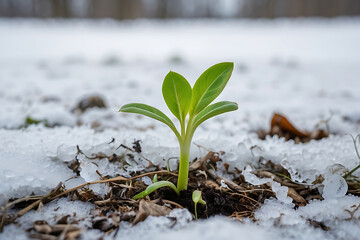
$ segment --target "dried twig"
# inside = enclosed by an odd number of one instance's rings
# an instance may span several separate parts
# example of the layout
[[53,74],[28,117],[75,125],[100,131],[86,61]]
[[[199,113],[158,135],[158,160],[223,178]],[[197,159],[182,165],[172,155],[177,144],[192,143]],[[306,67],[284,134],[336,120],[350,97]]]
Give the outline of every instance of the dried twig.
[[173,173],[169,173],[165,170],[163,170],[159,171],[151,172],[139,175],[129,178],[127,178],[120,176],[114,178],[102,180],[97,181],[89,182],[82,184],[70,189],[63,192],[51,198],[51,200],[55,199],[62,196],[74,191],[80,188],[90,185],[102,183],[106,183],[118,181],[127,181],[146,176],[150,175],[159,174],[157,175],[164,174],[169,174],[177,176],[177,174]]
[[4,204],[3,210],[4,208],[2,215],[3,213],[2,218],[0,224],[0,233],[2,232],[6,221],[7,207],[6,208],[7,204],[7,198],[5,194],[3,194]]
[[185,208],[181,205],[175,202],[169,200],[163,199],[162,200],[163,202],[173,205],[181,209],[183,209]]
[[209,176],[215,180],[219,184],[221,184],[221,181],[225,181],[223,182],[230,187],[230,188],[239,192],[241,192],[249,189],[243,188],[245,187],[240,186],[234,182],[225,178],[221,177],[218,177],[214,170],[212,169],[208,169],[207,172]]
[[29,201],[38,200],[42,198],[44,196],[27,196],[20,198],[8,203],[2,207],[0,207],[0,211],[4,211],[5,207],[6,208],[8,209],[17,204],[25,201]]
[[243,197],[248,199],[256,203],[256,205],[260,205],[260,202],[259,202],[255,200],[250,197],[247,196],[243,194],[237,193],[229,193],[230,195],[234,195]]
[[53,200],[51,197],[52,196],[57,193],[61,189],[62,185],[62,182],[60,182],[55,189],[54,189],[48,194],[44,196],[40,199],[31,204],[23,209],[17,212],[13,219],[13,220],[19,217],[20,217],[32,209],[36,207],[41,203],[45,202],[49,202]]
[[355,206],[357,205],[350,206],[355,209],[351,211],[347,209],[343,210],[347,212],[350,214],[350,217],[345,219],[346,220],[350,220],[354,218],[354,214],[359,210],[360,206],[360,203],[359,205]]

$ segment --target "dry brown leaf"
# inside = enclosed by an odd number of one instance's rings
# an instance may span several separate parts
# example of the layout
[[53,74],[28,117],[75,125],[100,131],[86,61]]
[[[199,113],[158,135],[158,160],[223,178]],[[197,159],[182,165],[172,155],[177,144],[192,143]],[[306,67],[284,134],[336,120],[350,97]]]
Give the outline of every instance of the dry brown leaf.
[[66,228],[68,232],[73,231],[79,230],[80,229],[79,227],[75,225],[61,224],[56,224],[51,227],[52,229],[52,233],[58,233],[64,231]]
[[52,228],[46,223],[48,222],[42,221],[37,221],[35,222],[34,223],[34,227],[35,231],[40,232],[38,233],[43,233],[48,234],[52,232]]
[[292,188],[289,187],[288,190],[288,196],[294,200],[295,202],[300,203],[305,205],[306,204],[306,200],[300,195]]
[[207,153],[207,155],[200,159],[198,159],[190,165],[189,170],[189,171],[193,171],[203,167],[205,165],[206,161],[210,159],[214,156],[215,152],[211,152],[211,151]]
[[275,127],[276,126],[280,128],[280,130],[284,131],[299,137],[301,138],[305,138],[310,136],[310,133],[301,131],[296,128],[291,124],[287,118],[282,115],[275,113],[271,121],[271,131],[272,133]]
[[82,189],[77,191],[77,192],[79,196],[81,201],[87,202],[89,200],[96,199],[96,197],[94,193],[91,189],[87,189],[86,188]]
[[146,200],[141,200],[139,206],[139,210],[135,219],[133,222],[133,226],[134,225],[144,220],[149,216],[163,216],[168,215],[171,211],[171,209],[167,207],[158,205],[154,203],[145,201]]
[[82,229],[78,229],[78,230],[70,232],[69,231],[66,235],[66,238],[64,239],[69,240],[74,240],[78,238],[81,234],[83,230]]
[[220,189],[219,183],[218,185],[215,181],[211,180],[207,180],[204,182],[204,186],[206,186],[208,188],[212,188],[218,190]]
[[28,236],[32,239],[47,240],[58,240],[58,237],[56,236],[45,234],[35,233],[37,234],[31,234]]

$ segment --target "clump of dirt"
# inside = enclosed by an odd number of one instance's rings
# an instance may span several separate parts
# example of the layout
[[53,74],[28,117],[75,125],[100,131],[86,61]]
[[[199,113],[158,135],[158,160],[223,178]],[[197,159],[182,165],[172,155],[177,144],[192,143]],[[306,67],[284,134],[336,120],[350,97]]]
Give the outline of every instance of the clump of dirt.
[[79,113],[79,114],[83,113],[89,109],[92,108],[96,107],[97,108],[106,108],[105,100],[101,96],[97,95],[93,95],[91,96],[85,97],[79,101],[79,103],[70,111],[74,113]]
[[217,215],[230,216],[236,213],[243,213],[244,216],[252,216],[252,213],[259,207],[261,202],[258,201],[259,197],[257,194],[250,194],[248,197],[247,195],[235,194],[229,191],[222,191],[211,188],[207,186],[202,185],[198,188],[194,188],[190,186],[187,190],[180,191],[180,195],[177,195],[173,190],[165,188],[159,190],[151,197],[165,199],[177,203],[183,207],[188,209],[191,213],[195,214],[194,209],[194,202],[192,201],[192,197],[193,191],[198,190],[202,191],[202,197],[206,204],[206,205],[198,204],[197,209],[197,213],[199,218],[206,218]]

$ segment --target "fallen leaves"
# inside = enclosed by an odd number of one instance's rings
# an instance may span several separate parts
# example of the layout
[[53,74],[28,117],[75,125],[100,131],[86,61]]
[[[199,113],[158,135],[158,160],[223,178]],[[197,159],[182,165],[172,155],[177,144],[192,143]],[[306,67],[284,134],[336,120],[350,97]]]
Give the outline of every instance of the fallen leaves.
[[164,216],[169,214],[171,210],[170,208],[163,206],[158,205],[154,203],[143,200],[141,200],[139,206],[139,210],[135,219],[133,222],[133,225],[145,220],[148,216]]
[[318,140],[329,136],[329,132],[321,129],[316,129],[312,132],[300,130],[293,125],[286,117],[280,114],[276,113],[272,116],[270,127],[270,131],[268,132],[261,130],[260,129],[257,133],[260,139],[265,139],[266,135],[272,136],[277,135],[280,137],[284,137],[286,141],[291,139],[295,141],[295,143],[301,143],[299,142],[305,143],[311,140]]
[[57,240],[61,239],[66,240],[74,240],[81,235],[81,234],[83,230],[79,227],[77,225],[68,223],[64,224],[59,224],[59,223],[52,225],[50,225],[45,221],[38,220],[40,221],[34,221],[33,228],[30,230],[35,232],[29,235],[31,238],[45,240]]

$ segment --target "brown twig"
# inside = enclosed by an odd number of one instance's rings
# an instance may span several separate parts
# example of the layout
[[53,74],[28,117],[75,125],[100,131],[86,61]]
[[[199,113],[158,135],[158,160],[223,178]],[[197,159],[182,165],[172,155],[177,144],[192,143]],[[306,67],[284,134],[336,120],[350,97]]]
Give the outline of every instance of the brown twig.
[[178,175],[174,173],[169,173],[165,170],[159,170],[161,171],[156,171],[143,174],[139,175],[129,178],[127,178],[120,176],[114,178],[89,182],[79,185],[73,188],[67,190],[55,196],[50,198],[50,201],[62,196],[63,196],[80,188],[90,185],[102,183],[106,183],[118,181],[126,181],[133,180],[137,178],[139,178],[150,175],[159,174],[157,175],[164,174],[168,174],[176,176]]
[[69,228],[70,228],[71,224],[67,224],[61,233],[58,239],[59,240],[64,240],[67,232],[68,232]]
[[234,195],[243,197],[248,199],[254,202],[258,205],[260,205],[260,203],[259,202],[255,200],[250,197],[247,196],[243,194],[237,193],[229,193],[230,195]]
[[5,225],[6,218],[7,206],[6,208],[7,204],[7,198],[5,194],[3,194],[4,203],[4,207],[3,210],[4,208],[2,215],[3,213],[0,225],[0,233],[3,232],[4,225]]
[[216,172],[212,169],[208,169],[207,172],[209,176],[215,180],[219,185],[221,182],[221,180],[223,180],[225,184],[229,186],[232,189],[238,191],[236,192],[241,192],[249,189],[243,188],[245,187],[240,186],[232,181],[225,178],[219,177],[217,176]]
[[21,217],[23,215],[32,209],[38,206],[42,200],[42,199],[46,198],[45,197],[41,199],[40,199],[35,202],[34,202],[28,206],[21,210],[16,213],[15,218]]
[[10,208],[14,205],[15,205],[22,202],[27,201],[38,200],[42,198],[44,196],[26,196],[21,198],[20,198],[13,201],[9,203],[8,203],[2,207],[1,206],[0,211],[4,211],[5,208],[9,209]]
[[40,199],[33,203],[21,210],[17,212],[14,218],[15,219],[22,216],[23,215],[32,209],[36,207],[41,203],[45,202],[46,201],[48,202],[52,200],[54,200],[50,197],[55,194],[60,190],[62,186],[62,182],[60,182],[55,189],[54,189],[48,194],[44,196]]
[[176,206],[181,209],[183,209],[185,208],[181,205],[175,202],[169,200],[163,199],[162,200],[163,202]]

